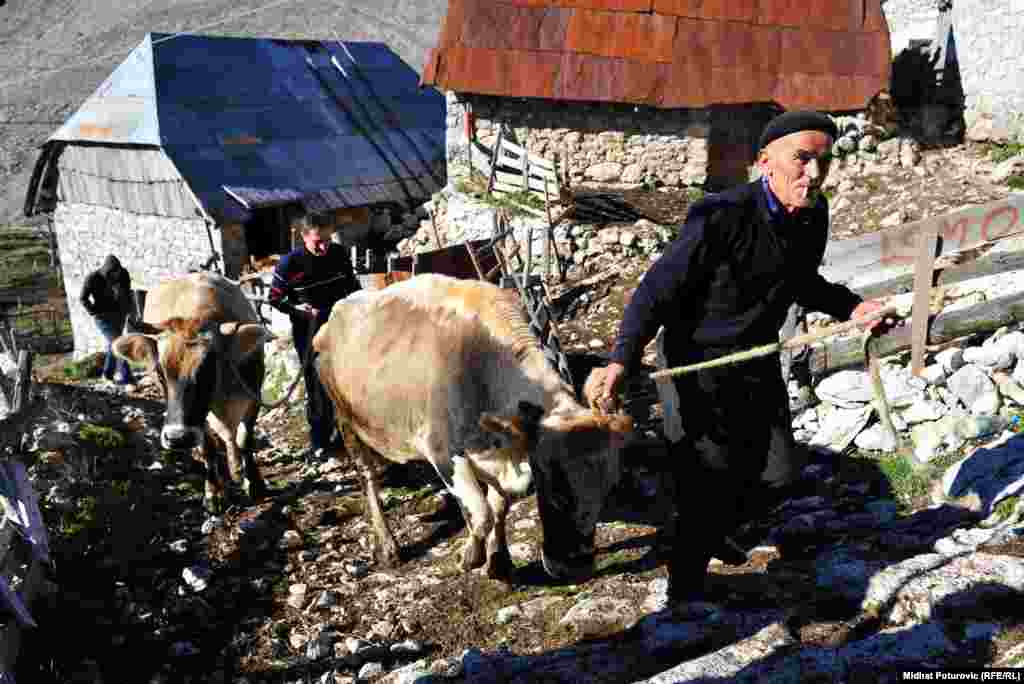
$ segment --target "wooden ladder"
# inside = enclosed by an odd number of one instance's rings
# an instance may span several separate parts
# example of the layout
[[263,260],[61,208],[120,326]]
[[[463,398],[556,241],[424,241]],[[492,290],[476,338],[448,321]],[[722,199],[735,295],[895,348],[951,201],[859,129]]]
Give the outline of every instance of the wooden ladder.
[[[512,247],[507,247],[506,242],[512,231],[504,214],[496,213],[491,242],[485,247],[476,251],[467,241],[465,245],[480,279],[493,283],[495,276],[500,275],[499,284],[503,287],[516,287],[529,320],[530,331],[540,340],[544,356],[565,382],[574,387],[571,371],[561,346],[553,316],[551,312],[546,284],[540,276],[529,275],[532,268],[532,232],[528,236],[525,260],[517,240],[512,239]],[[498,263],[485,274],[480,266],[480,255],[484,249],[491,249]],[[518,270],[513,270],[511,264],[513,257],[517,260]]]

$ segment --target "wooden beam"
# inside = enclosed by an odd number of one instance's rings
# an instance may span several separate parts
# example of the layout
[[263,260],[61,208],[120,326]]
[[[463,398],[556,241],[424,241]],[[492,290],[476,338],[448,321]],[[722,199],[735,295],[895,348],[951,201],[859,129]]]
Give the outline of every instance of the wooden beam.
[[[973,334],[990,332],[1016,321],[1024,320],[1024,291],[1002,297],[970,307],[940,313],[932,320],[929,338],[932,343],[938,345]],[[821,375],[836,370],[863,364],[863,353],[860,335],[833,340],[810,347],[809,368],[814,375]],[[901,326],[879,337],[874,348],[880,357],[908,350],[912,345],[912,332],[907,326]]]

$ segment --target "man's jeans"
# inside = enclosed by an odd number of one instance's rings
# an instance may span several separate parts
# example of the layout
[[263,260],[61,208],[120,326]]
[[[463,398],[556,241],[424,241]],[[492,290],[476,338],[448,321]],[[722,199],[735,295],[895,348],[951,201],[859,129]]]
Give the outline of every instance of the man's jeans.
[[115,321],[97,317],[95,320],[100,331],[107,343],[105,360],[102,375],[109,380],[114,380],[115,370],[118,376],[116,382],[120,384],[134,384],[135,380],[127,361],[117,358],[112,351],[112,342],[121,335],[123,327],[123,321],[119,324]]

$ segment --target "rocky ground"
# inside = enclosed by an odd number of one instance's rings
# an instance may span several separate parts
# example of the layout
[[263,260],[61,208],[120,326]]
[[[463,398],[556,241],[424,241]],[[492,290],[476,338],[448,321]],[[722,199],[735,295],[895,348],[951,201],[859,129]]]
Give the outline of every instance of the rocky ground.
[[[426,468],[394,467],[388,473],[385,510],[405,555],[399,568],[379,568],[370,557],[359,482],[349,459],[339,452],[329,463],[309,468],[297,457],[305,447],[301,401],[294,400],[260,417],[256,456],[273,490],[271,497],[212,518],[202,513],[202,479],[192,463],[157,447],[162,414],[158,391],[148,379],[128,395],[88,380],[70,381],[57,358],[37,371],[39,419],[24,447],[52,535],[57,591],[36,609],[40,625],[22,652],[20,682],[500,682],[856,681],[865,676],[894,682],[897,669],[1024,664],[1024,534],[1015,497],[987,509],[957,505],[932,481],[967,454],[1009,453],[1005,475],[1017,483],[1022,471],[1015,432],[979,432],[941,453],[922,471],[904,453],[810,448],[808,466],[790,499],[741,534],[751,551],[747,565],[713,567],[716,608],[699,619],[684,619],[662,610],[666,585],[659,533],[671,507],[659,472],[666,455],[647,441],[637,442],[625,455],[628,466],[599,526],[595,577],[578,584],[551,584],[541,572],[536,554],[541,534],[533,496],[515,505],[509,517],[509,538],[518,572],[512,585],[458,570],[463,524]],[[840,237],[998,197],[1010,191],[987,147],[924,149],[907,165],[859,159],[857,172],[836,169],[833,234]],[[567,298],[563,340],[582,367],[608,348],[626,296],[685,210],[688,198],[646,196],[658,224],[579,228],[585,255],[570,272],[570,284],[614,272]]]

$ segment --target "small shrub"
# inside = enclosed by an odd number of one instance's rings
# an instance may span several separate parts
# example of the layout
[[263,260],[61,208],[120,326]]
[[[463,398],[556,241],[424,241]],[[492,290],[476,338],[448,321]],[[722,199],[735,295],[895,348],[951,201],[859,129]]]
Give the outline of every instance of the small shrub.
[[929,473],[915,466],[911,460],[912,456],[898,452],[881,456],[878,461],[879,468],[890,484],[892,490],[903,505],[909,505],[916,499],[928,495],[930,484],[930,478]]
[[1024,144],[1015,142],[1006,144],[992,144],[990,147],[989,155],[993,162],[1000,163],[1020,154],[1024,151]]
[[1000,521],[1007,521],[1014,513],[1020,500],[1020,496],[1010,496],[1000,501],[993,509],[993,517]]
[[705,197],[705,191],[701,188],[696,187],[692,187],[687,189],[687,196],[690,202],[695,202],[699,201]]
[[79,429],[78,436],[82,441],[91,443],[103,449],[114,449],[123,447],[126,442],[125,438],[120,432],[113,428],[86,423]]
[[78,361],[74,361],[70,362],[64,366],[62,371],[65,378],[70,380],[79,381],[98,376],[101,372],[105,354],[100,352],[82,358]]
[[1013,175],[1008,178],[1006,183],[1008,187],[1014,190],[1024,190],[1024,175]]

